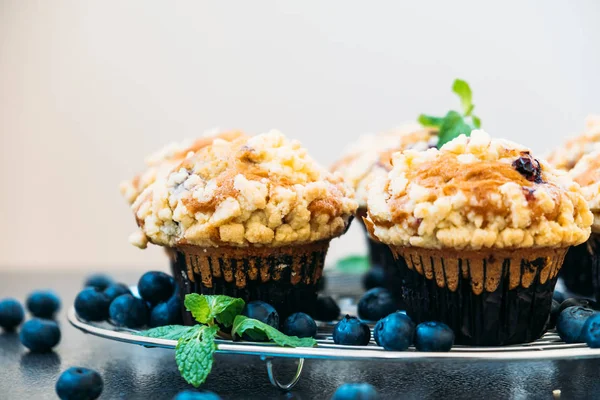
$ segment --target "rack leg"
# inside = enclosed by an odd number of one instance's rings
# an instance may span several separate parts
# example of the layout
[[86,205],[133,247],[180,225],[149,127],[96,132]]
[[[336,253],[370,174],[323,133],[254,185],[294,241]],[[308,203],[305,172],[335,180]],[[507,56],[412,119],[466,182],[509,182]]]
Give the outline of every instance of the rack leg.
[[273,364],[271,358],[266,358],[266,363],[269,380],[272,385],[284,391],[290,391],[298,382],[301,376],[304,362],[304,358],[298,359],[298,365],[297,370],[294,376],[290,382],[286,384],[280,383],[275,376],[273,370]]

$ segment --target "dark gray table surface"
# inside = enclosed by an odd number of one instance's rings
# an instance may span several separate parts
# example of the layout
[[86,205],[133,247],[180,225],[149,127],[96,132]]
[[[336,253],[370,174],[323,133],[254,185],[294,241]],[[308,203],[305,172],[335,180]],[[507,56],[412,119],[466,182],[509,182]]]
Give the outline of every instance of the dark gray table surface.
[[[359,362],[307,360],[301,380],[291,393],[282,393],[269,384],[264,362],[257,357],[249,356],[217,355],[213,370],[203,388],[214,391],[225,399],[329,399],[337,387],[344,382],[368,382],[376,387],[384,399],[423,399],[432,398],[455,399],[553,399],[552,391],[559,388],[562,392],[562,399],[589,399],[600,398],[600,360],[541,361],[531,362]],[[84,279],[84,273],[25,273],[3,272],[0,276],[0,298],[12,296],[24,301],[28,293],[35,289],[52,288],[62,296],[63,306],[59,319],[62,331],[62,341],[52,354],[30,354],[20,343],[16,334],[0,333],[0,399],[55,399],[54,385],[61,372],[72,366],[88,367],[97,370],[103,377],[106,386],[100,399],[170,399],[179,391],[190,387],[180,376],[175,363],[173,350],[144,348],[139,346],[115,342],[84,334],[69,325],[65,317],[65,311],[71,304]],[[283,381],[292,376],[296,368],[294,360],[276,360],[276,371]],[[117,276],[122,282],[135,283],[140,273],[123,273]]]

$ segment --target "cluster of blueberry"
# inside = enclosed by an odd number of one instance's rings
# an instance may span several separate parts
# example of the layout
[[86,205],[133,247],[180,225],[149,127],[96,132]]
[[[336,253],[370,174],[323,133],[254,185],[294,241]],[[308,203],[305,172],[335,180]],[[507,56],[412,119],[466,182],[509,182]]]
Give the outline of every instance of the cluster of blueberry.
[[600,348],[600,304],[588,299],[572,298],[565,299],[562,293],[555,291],[552,305],[549,328],[555,328],[561,339],[567,343],[585,343],[591,348]]
[[407,350],[410,345],[414,344],[415,348],[420,351],[449,352],[454,342],[454,333],[448,326],[440,322],[425,322],[415,326],[414,322],[408,317],[404,311],[397,311],[395,300],[390,292],[383,288],[373,288],[366,292],[358,303],[358,317],[346,315],[343,319],[336,324],[333,334],[333,339],[336,344],[366,346],[370,342],[371,332],[366,322],[376,322],[373,332],[374,341],[386,350],[397,351]]
[[110,278],[104,275],[96,275],[91,278],[86,286],[76,297],[74,306],[77,313],[80,317],[88,321],[102,321],[109,320],[113,325],[134,329],[146,326],[155,327],[182,323],[182,317],[181,312],[182,306],[177,286],[173,278],[165,273],[156,271],[151,271],[143,274],[138,283],[138,290],[140,297],[134,296],[127,285],[113,282]]

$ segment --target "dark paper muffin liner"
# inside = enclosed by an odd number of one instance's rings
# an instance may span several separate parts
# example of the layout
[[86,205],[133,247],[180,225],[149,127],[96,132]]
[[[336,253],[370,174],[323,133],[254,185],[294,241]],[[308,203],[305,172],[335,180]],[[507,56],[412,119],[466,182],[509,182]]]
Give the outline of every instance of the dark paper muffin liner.
[[[313,315],[317,296],[317,284],[321,277],[329,240],[303,245],[273,248],[265,247],[238,248],[225,246],[209,248],[193,246],[184,246],[171,250],[171,265],[174,276],[180,287],[181,297],[193,293],[212,295],[225,295],[244,299],[245,301],[262,300],[272,305],[279,312],[281,322],[290,314],[301,311]],[[191,314],[184,311],[184,322],[188,325],[195,324]]]
[[402,274],[403,269],[397,268],[396,263],[399,262],[395,260],[389,246],[371,238],[362,219],[366,216],[366,211],[363,207],[358,210],[358,219],[363,227],[368,247],[368,253],[371,266],[378,265],[383,268],[386,278],[386,283],[385,288],[391,292],[397,300],[399,309],[404,309],[404,305],[402,299],[403,275]]
[[550,311],[553,291],[567,249],[541,249],[464,251],[415,248],[391,247],[398,262],[397,267],[405,271],[403,295],[407,313],[415,322],[438,321],[444,322],[454,330],[457,344],[492,346],[533,342],[543,335]]
[[571,247],[567,253],[563,267],[560,272],[559,276],[563,279],[564,284],[569,291],[580,296],[594,297],[600,302],[600,234],[594,232],[587,242],[577,246]]

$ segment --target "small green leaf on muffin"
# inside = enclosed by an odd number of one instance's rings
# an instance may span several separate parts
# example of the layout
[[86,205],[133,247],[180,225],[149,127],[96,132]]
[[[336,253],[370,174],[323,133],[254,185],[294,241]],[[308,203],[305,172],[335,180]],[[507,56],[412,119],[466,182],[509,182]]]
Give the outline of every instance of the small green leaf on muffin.
[[270,340],[281,346],[292,347],[315,347],[317,344],[316,340],[312,338],[299,338],[295,336],[288,336],[269,325],[262,322],[239,314],[235,319],[232,330],[232,336],[235,335],[241,336],[245,334],[253,340],[262,341],[269,339]]
[[471,130],[481,128],[481,122],[480,118],[472,114],[474,107],[472,100],[472,90],[466,81],[458,79],[453,82],[452,91],[457,94],[461,101],[462,113],[452,110],[447,113],[444,117],[438,117],[422,114],[418,118],[419,123],[426,127],[434,127],[439,129],[437,147],[440,148],[446,143],[463,134],[470,136]]

